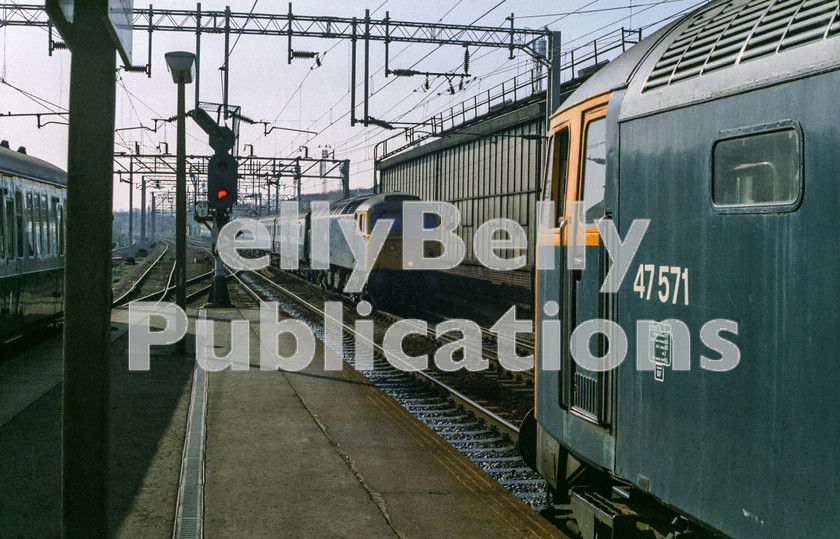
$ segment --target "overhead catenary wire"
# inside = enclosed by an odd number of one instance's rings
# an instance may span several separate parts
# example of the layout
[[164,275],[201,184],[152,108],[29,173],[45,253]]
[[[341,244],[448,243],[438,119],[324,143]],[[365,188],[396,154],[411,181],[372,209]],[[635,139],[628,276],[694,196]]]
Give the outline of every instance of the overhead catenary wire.
[[[249,11],[247,20],[243,24],[243,26],[247,24],[252,16],[256,6],[259,0],[255,0]],[[237,36],[233,44],[228,52],[228,55],[231,55],[235,49],[242,35],[240,32]]]
[[[316,139],[325,131],[349,115],[351,111],[348,111],[332,122],[328,125],[316,135],[307,140],[308,143]],[[506,0],[502,0],[486,11],[481,15],[468,24],[472,25],[479,21],[503,4]],[[435,52],[441,49],[443,45],[437,45],[436,47],[411,65],[409,69],[416,67],[421,62],[426,59]],[[376,95],[395,82],[398,79],[392,79],[373,92],[369,97]],[[337,106],[349,93],[348,91],[333,107]],[[286,148],[294,147],[297,136]],[[323,115],[308,127],[311,127],[325,116]],[[357,84],[357,88],[363,85],[364,84]],[[409,46],[399,52],[404,52]],[[384,67],[376,72],[384,70]]]
[[[523,15],[517,16],[517,19],[548,18],[548,17],[565,16],[585,14],[598,14],[612,11],[616,11],[640,8],[638,7],[657,6],[668,3],[685,2],[689,0],[660,0],[662,1],[637,4],[632,4],[625,6],[620,6],[600,8],[590,10],[578,9],[574,11],[532,15]],[[592,1],[587,5],[592,5]]]
[[7,86],[20,93],[29,99],[45,108],[51,112],[67,112],[67,109],[44,98],[42,98],[34,94],[12,84],[8,82],[5,77],[0,78],[0,83]]
[[[305,139],[303,144],[308,144],[318,140],[322,140],[334,132],[333,128],[348,116],[349,112],[340,115],[336,118],[332,117],[333,110],[346,100],[349,90],[331,107],[326,108],[323,114],[306,124],[312,128],[322,125],[325,118],[329,117],[329,122],[322,128],[318,128],[319,134]],[[432,90],[415,103],[411,100],[396,100],[384,113],[389,114],[397,109],[408,107],[397,115],[398,120],[417,112],[419,108],[442,100],[443,95],[438,95]],[[375,126],[376,131],[369,129],[355,134],[337,143],[333,143],[333,147],[352,151],[365,145],[355,143],[362,138],[369,138],[372,142],[385,131]],[[519,61],[513,64],[507,63],[481,77],[475,77],[473,84],[480,84],[481,80],[486,80],[508,74],[525,66],[528,61]],[[585,9],[596,2],[591,2],[573,11],[540,15],[539,17],[559,16],[562,18],[576,14],[619,11],[617,8]],[[276,116],[276,123],[309,81],[312,70],[308,70],[297,87]],[[631,6],[637,9],[641,7],[648,8],[632,13],[634,17],[656,6],[690,0],[662,0],[658,2],[653,2]],[[571,44],[582,41],[589,36],[609,27],[614,26],[630,17],[620,18],[569,42]],[[392,79],[370,94],[370,97],[374,97],[393,84],[396,79]],[[441,21],[463,1],[458,0],[437,20]],[[478,20],[490,13],[495,9],[504,4],[506,0],[501,0],[477,19]],[[296,146],[303,135],[296,135],[284,151]],[[441,47],[439,46],[412,65],[415,66]],[[397,55],[415,48],[412,43],[399,51]],[[435,89],[440,89],[447,83],[442,79],[435,84]],[[474,60],[482,58],[494,52],[488,51],[483,54],[474,56]],[[643,26],[647,28],[654,25],[659,21]],[[328,48],[328,52],[334,49],[339,43]],[[535,18],[538,16],[525,16],[520,18]],[[687,9],[692,9],[700,4],[696,4]],[[665,20],[678,15],[670,15]],[[447,108],[444,103],[439,108]],[[259,135],[254,142],[263,137]],[[362,87],[361,81],[356,87]]]
[[[669,1],[670,0],[660,0],[660,1],[633,14],[625,16],[588,32],[569,41],[565,45],[569,45],[582,40],[606,29],[616,25],[623,21],[627,20],[634,16],[641,14]],[[666,21],[692,10],[697,7],[706,3],[708,0],[702,0],[674,14],[656,21],[640,28],[643,30],[661,24]]]
[[[282,114],[295,98],[298,93],[302,92],[303,86],[306,81],[311,74],[313,70],[309,69],[306,73],[294,92],[290,95],[287,101],[275,117],[272,123],[276,123]],[[322,56],[322,62],[325,55],[335,49],[342,41],[336,41],[333,45],[326,50]],[[370,13],[374,14],[387,4],[389,0],[384,0],[380,5]],[[338,105],[350,92],[348,91],[332,108]],[[263,135],[255,138],[251,143],[252,144],[256,143]]]
[[[488,10],[469,24],[473,24],[483,18],[504,3],[504,0],[495,5],[494,7]],[[592,5],[598,1],[596,0],[592,0],[592,1],[578,9],[573,12],[570,12],[570,14],[574,14]],[[484,53],[475,58],[475,60],[481,59],[495,52],[491,50]],[[339,120],[343,119],[347,114],[341,116],[338,120],[331,122],[324,130],[328,129],[334,125]],[[353,140],[362,135],[358,134],[344,140],[346,141],[349,140]],[[420,61],[416,62],[411,67],[415,67],[418,63],[428,57],[426,54]],[[552,22],[556,22],[566,17],[564,15]],[[385,83],[387,84],[380,89],[383,89],[391,84],[389,83]],[[455,6],[452,7],[445,15],[451,12]],[[663,0],[663,2],[672,1],[678,1],[676,0]],[[491,76],[495,73],[491,73],[487,75],[484,77]],[[393,107],[385,112],[390,112],[394,107]],[[519,66],[524,62],[521,62],[516,65]],[[377,93],[379,92],[374,92],[371,97]],[[410,112],[415,109],[413,108],[407,112]],[[439,45],[435,50],[439,49],[440,47]],[[295,143],[290,143],[290,147]],[[309,140],[311,140],[317,137],[313,137]],[[320,120],[320,118],[316,120],[316,122]],[[340,101],[335,106],[339,105]],[[310,126],[315,124],[313,122]],[[456,6],[461,2],[459,1]],[[405,48],[404,50],[399,52],[404,52]],[[686,1],[684,0],[678,0],[681,1]],[[442,18],[438,20],[442,20],[443,16]],[[381,69],[378,71],[382,71]],[[357,85],[357,87],[359,86],[361,85]],[[380,129],[381,132],[381,128]]]

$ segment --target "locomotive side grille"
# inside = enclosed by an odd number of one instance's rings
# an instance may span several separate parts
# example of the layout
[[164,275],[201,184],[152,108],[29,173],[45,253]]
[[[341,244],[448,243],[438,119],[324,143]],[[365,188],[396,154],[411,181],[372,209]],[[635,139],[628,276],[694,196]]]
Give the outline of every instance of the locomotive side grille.
[[353,201],[349,203],[342,209],[341,214],[345,215],[354,213],[355,211],[364,201],[363,199],[359,199]]
[[836,35],[840,30],[840,7],[835,11],[832,17],[832,21],[830,24],[829,29],[827,33],[827,37]]
[[790,48],[807,44],[835,35],[840,29],[838,23],[838,2],[834,0],[750,0],[745,2],[731,2],[723,4],[717,12],[708,11],[699,13],[683,32],[668,48],[656,64],[647,79],[643,91],[698,77],[705,73],[732,66],[750,60],[768,56]]
[[826,32],[826,28],[830,23],[836,11],[836,2],[826,2],[822,0],[810,0],[805,2],[791,23],[781,43],[780,50],[796,46],[823,38]]
[[598,416],[597,395],[597,380],[594,376],[589,376],[580,372],[575,372],[575,380],[573,406],[579,411],[594,418]]
[[[732,38],[728,35],[733,28],[745,32],[744,27],[740,22],[739,16],[746,6],[737,9],[731,4],[718,15],[719,21],[703,29],[704,38],[697,40],[692,48],[698,48],[697,52],[687,52],[675,70],[671,82],[687,79],[691,79],[699,75],[703,71],[711,56],[716,52],[732,51]],[[719,47],[723,39],[727,39],[723,48]],[[702,43],[708,43],[700,47],[696,46]]]
[[746,41],[758,21],[767,11],[767,7],[764,2],[756,2],[748,4],[740,13],[740,17],[724,33],[714,49],[709,55],[704,66],[703,73],[712,71],[733,65],[737,60]]
[[755,29],[741,56],[740,61],[745,61],[769,55],[776,52],[780,41],[792,18],[796,13],[803,0],[785,0],[772,5]]
[[713,18],[704,12],[697,15],[682,34],[674,41],[671,44],[657,63],[650,75],[647,81],[645,89],[663,86],[668,84],[675,68],[686,51],[703,28]]

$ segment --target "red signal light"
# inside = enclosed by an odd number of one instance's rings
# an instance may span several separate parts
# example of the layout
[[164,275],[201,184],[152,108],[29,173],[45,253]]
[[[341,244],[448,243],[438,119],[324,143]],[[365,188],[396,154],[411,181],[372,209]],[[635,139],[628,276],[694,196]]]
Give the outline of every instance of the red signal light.
[[219,190],[217,193],[217,197],[220,199],[227,197],[228,193],[226,190]]

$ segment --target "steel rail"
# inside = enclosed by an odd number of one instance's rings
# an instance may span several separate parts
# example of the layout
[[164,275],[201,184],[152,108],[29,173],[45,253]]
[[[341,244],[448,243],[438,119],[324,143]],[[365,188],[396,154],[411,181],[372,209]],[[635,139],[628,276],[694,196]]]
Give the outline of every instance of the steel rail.
[[[353,328],[337,320],[331,318],[332,322],[339,323],[345,331],[369,343],[372,347],[376,351],[392,365],[445,393],[454,401],[469,411],[486,420],[514,440],[518,440],[519,428],[516,426],[457,390],[425,372],[416,370],[410,365],[386,353],[384,349],[373,341],[361,335],[356,334]],[[326,318],[326,314],[322,310],[290,291],[261,274],[256,272],[248,272],[257,276],[274,288],[320,316]],[[233,276],[255,298],[262,299],[238,275]],[[403,366],[396,365],[395,362]]]
[[[171,285],[171,279],[174,271],[174,267],[171,273],[170,271],[170,278],[165,289],[157,291],[133,301],[163,301],[165,297],[175,289],[175,287]],[[190,286],[202,280],[210,278],[214,275],[214,271],[211,271],[187,280],[186,285]],[[198,291],[203,292],[209,291],[209,286]],[[193,296],[199,292],[195,292],[188,295],[188,300]]]
[[160,255],[135,282],[129,290],[112,302],[112,308],[118,307],[128,302],[128,298],[132,296],[139,288],[143,283],[151,274],[151,273],[166,254],[168,251],[169,247],[168,244]]
[[[523,349],[531,354],[535,354],[535,345],[519,339],[502,338],[503,341],[512,343],[516,347]],[[434,330],[427,328],[425,337],[447,344],[457,341],[454,337],[450,337],[445,334],[438,337]],[[480,352],[490,360],[496,363],[501,369],[501,366],[498,361],[498,352],[482,346]],[[479,327],[483,338],[490,340],[494,340],[498,343],[500,336],[486,328]],[[521,371],[509,371],[515,376],[521,376],[530,380],[534,380],[533,369]],[[400,316],[384,311],[380,311],[381,314],[390,318],[398,322],[406,319]],[[425,309],[421,309],[422,312],[439,316],[437,313],[433,313]]]

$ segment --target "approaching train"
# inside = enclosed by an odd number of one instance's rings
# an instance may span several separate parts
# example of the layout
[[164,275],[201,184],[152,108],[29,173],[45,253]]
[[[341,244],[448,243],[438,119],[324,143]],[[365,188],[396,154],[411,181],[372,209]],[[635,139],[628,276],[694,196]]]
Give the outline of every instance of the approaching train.
[[66,185],[66,175],[62,170],[42,160],[26,155],[23,149],[16,151],[10,150],[7,142],[0,143],[0,345],[15,339],[28,328],[52,318],[62,310],[63,294],[64,236],[64,216]]
[[[330,268],[323,270],[312,269],[312,211],[302,212],[298,220],[298,243],[299,273],[309,280],[338,291],[343,290],[356,264],[356,260],[340,225],[341,221],[352,222],[357,233],[365,240],[365,263],[372,268],[362,295],[380,301],[394,299],[419,299],[423,291],[431,286],[428,282],[434,277],[430,272],[417,270],[404,271],[402,238],[403,232],[403,203],[407,201],[420,201],[417,196],[393,192],[360,196],[332,202],[329,206],[329,214],[325,217],[329,222]],[[281,233],[280,216],[275,215],[260,219],[271,235],[271,263],[280,268]],[[389,219],[393,221],[386,240],[377,256],[368,240],[378,219]],[[426,257],[438,256],[441,248],[436,244],[428,243]],[[435,226],[436,218],[432,215],[425,215],[424,226],[430,228]]]
[[[836,0],[714,0],[649,37],[591,76],[551,117],[543,197],[555,203],[558,214],[538,252],[538,258],[554,257],[553,268],[537,271],[537,371],[535,420],[523,423],[522,450],[562,500],[568,495],[584,537],[627,537],[641,530],[652,499],[714,532],[737,537],[828,537],[837,534],[840,430],[832,422],[840,417],[838,350],[840,346],[840,281],[829,274],[840,265],[836,212],[840,194],[840,122],[836,109],[840,92],[840,6]],[[568,269],[571,202],[582,203],[586,269]],[[625,277],[615,293],[604,283],[606,273],[616,269],[615,251],[624,253]],[[614,225],[626,248],[603,239]],[[656,512],[674,537],[681,531],[667,516]],[[555,334],[560,334],[559,358],[549,356]]]

